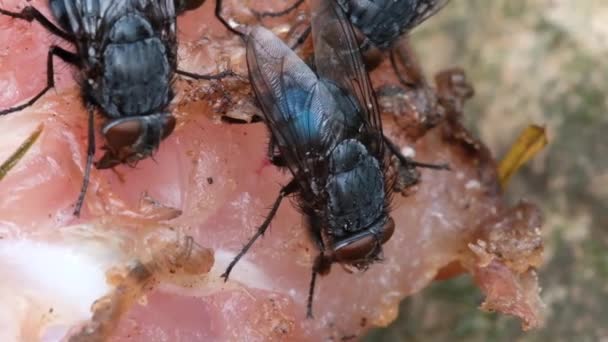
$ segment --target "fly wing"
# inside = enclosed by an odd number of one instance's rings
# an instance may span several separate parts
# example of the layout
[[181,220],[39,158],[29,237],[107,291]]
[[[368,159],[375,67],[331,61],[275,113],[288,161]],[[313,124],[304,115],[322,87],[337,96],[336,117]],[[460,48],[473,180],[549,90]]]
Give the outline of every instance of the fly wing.
[[301,182],[307,182],[320,177],[317,173],[324,169],[320,164],[327,162],[327,154],[343,137],[343,122],[333,115],[340,111],[332,94],[309,67],[285,44],[271,32],[261,27],[256,27],[251,32],[247,41],[247,60],[251,83],[263,110],[265,120],[278,146],[282,156],[293,174],[302,177]]
[[379,109],[369,77],[364,65],[352,26],[339,6],[332,0],[311,0],[312,16],[312,30],[315,54],[315,63],[318,76],[336,84],[343,91],[355,98],[359,118],[365,126],[367,133],[374,135],[377,157],[383,152],[382,133],[382,126]]
[[175,0],[139,0],[138,2],[146,6],[145,12],[148,16],[152,25],[167,49],[169,56],[170,63],[175,67],[177,62],[177,49],[176,26],[176,17]]

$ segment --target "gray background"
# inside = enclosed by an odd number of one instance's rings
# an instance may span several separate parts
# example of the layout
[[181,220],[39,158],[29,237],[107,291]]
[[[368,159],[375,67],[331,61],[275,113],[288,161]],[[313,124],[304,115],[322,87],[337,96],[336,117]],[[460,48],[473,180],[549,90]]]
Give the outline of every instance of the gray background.
[[462,66],[476,89],[476,95],[466,108],[466,123],[500,158],[523,128],[531,122],[547,126],[550,144],[545,151],[516,175],[507,189],[510,202],[525,197],[541,205],[545,214],[545,265],[540,271],[542,297],[546,305],[546,327],[522,334],[518,320],[503,315],[483,313],[476,308],[482,301],[481,294],[466,276],[435,284],[402,303],[399,318],[389,328],[373,330],[365,341],[608,341],[608,139],[608,3],[604,0],[452,0],[445,9],[413,32],[412,36],[427,76],[449,66]]

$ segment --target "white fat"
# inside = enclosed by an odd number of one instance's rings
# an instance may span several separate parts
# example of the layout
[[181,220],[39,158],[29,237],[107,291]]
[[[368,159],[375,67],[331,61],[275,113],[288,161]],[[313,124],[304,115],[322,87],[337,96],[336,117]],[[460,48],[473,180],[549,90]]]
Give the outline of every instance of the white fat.
[[408,146],[404,146],[401,150],[402,155],[409,158],[413,158],[416,156],[416,152],[412,147]]
[[107,283],[105,274],[108,269],[124,261],[124,256],[116,242],[115,237],[106,238],[94,232],[93,227],[84,225],[65,228],[55,231],[53,236],[46,236],[7,238],[0,240],[0,318],[0,341],[13,341],[36,340],[55,341],[63,337],[68,329],[77,324],[91,318],[91,306],[94,301],[108,293],[112,289]]

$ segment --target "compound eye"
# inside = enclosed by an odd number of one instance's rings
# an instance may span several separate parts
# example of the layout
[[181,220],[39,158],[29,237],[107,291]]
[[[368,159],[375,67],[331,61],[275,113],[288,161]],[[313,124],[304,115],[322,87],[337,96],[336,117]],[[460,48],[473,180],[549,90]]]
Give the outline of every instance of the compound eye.
[[205,1],[206,0],[175,0],[174,5],[178,14],[184,11],[193,10],[201,6]]
[[163,140],[165,139],[172,133],[176,126],[176,120],[174,116],[170,115],[169,115],[165,117],[165,122],[163,126],[162,138]]
[[382,235],[381,243],[383,244],[387,242],[392,236],[394,232],[395,228],[395,224],[393,218],[389,217],[383,228]]
[[112,150],[118,151],[125,147],[129,147],[133,145],[137,141],[140,136],[142,132],[142,123],[138,120],[130,120],[126,121],[123,121],[116,124],[107,128],[104,133],[108,145]]
[[[334,252],[335,260],[339,262],[350,263],[366,259],[375,249],[379,247],[377,236],[370,234],[360,237],[359,239],[355,240],[348,244],[337,248]],[[383,244],[387,242],[393,235],[395,228],[395,224],[393,219],[389,217],[382,230],[380,243]]]
[[377,245],[377,241],[374,235],[370,234],[363,237],[355,241],[336,250],[334,254],[336,261],[348,263],[353,262],[364,259],[375,249]]

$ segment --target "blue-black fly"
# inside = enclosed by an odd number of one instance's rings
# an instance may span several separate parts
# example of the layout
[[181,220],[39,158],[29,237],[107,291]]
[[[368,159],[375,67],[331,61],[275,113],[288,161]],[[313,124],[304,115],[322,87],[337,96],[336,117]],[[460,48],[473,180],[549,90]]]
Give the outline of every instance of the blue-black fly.
[[261,27],[253,28],[246,38],[248,66],[251,84],[263,111],[265,121],[271,133],[269,154],[273,163],[289,170],[293,178],[280,192],[264,222],[227,268],[223,276],[227,280],[232,269],[258,238],[263,235],[276,213],[283,198],[293,195],[298,207],[307,219],[309,231],[319,251],[313,266],[307,308],[308,315],[312,316],[312,302],[317,275],[327,275],[333,262],[364,269],[381,258],[382,245],[388,241],[394,232],[395,224],[390,215],[390,202],[394,179],[388,173],[391,155],[398,156],[403,168],[414,170],[416,166],[443,168],[448,167],[417,163],[403,156],[396,147],[383,135],[381,119],[373,89],[363,62],[353,28],[340,7],[332,1],[311,0],[315,67],[315,72],[274,34]]
[[171,134],[177,122],[168,109],[173,96],[173,81],[175,73],[201,79],[217,79],[230,74],[230,72],[214,75],[199,75],[177,70],[176,16],[187,10],[198,8],[205,0],[50,0],[50,5],[54,18],[59,25],[55,25],[34,7],[27,6],[17,13],[0,8],[0,14],[28,21],[36,21],[55,35],[71,43],[75,49],[74,53],[56,45],[51,46],[47,58],[47,86],[26,103],[0,111],[1,116],[30,106],[54,86],[53,58],[57,57],[78,68],[83,98],[88,111],[88,139],[87,160],[82,188],[75,206],[74,214],[78,216],[84,200],[95,151],[94,126],[94,113],[96,109],[107,119],[102,130],[106,143],[104,156],[94,164],[99,169],[110,168],[122,163],[131,165],[153,154],[162,140]]
[[[382,60],[381,50],[388,50],[400,37],[416,27],[427,19],[435,14],[449,2],[449,0],[331,0],[337,2],[355,28],[355,33],[368,68],[375,66]],[[305,0],[297,0],[290,6],[279,12],[253,12],[259,17],[276,17],[288,14],[300,6]],[[300,44],[311,31],[307,30],[299,39]]]

